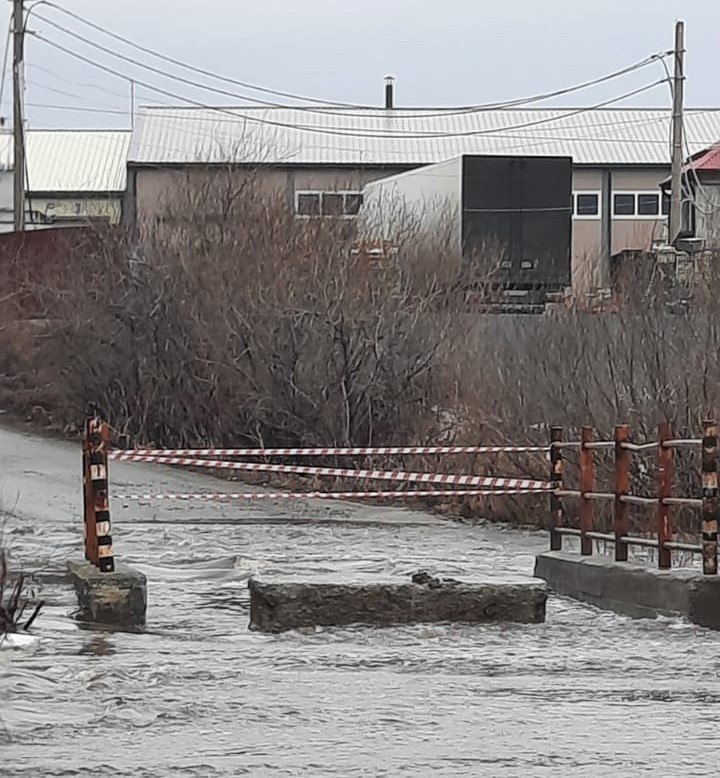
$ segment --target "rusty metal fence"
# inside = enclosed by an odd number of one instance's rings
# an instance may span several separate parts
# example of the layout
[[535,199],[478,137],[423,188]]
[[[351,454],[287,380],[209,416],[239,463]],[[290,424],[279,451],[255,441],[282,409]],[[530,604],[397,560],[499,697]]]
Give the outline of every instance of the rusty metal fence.
[[[702,555],[703,573],[711,575],[717,574],[718,538],[718,430],[716,421],[702,421],[702,439],[674,439],[671,423],[659,425],[657,441],[639,444],[631,442],[630,428],[626,425],[615,426],[614,440],[595,440],[592,427],[582,427],[580,441],[563,441],[563,427],[552,427],[550,438],[550,478],[555,486],[550,496],[550,550],[561,550],[563,536],[579,537],[581,555],[592,555],[594,540],[614,543],[615,561],[627,561],[629,546],[642,546],[657,549],[657,564],[660,569],[669,569],[672,564],[672,551],[682,551]],[[677,450],[690,447],[701,450],[701,491],[698,497],[673,496],[675,455]],[[657,480],[654,497],[630,494],[630,460],[632,455],[653,452],[657,458]],[[701,544],[677,542],[673,526],[673,509],[684,507],[699,511]],[[609,449],[614,455],[614,485],[612,491],[598,491],[596,485],[596,452]],[[634,536],[630,533],[630,508],[651,512],[654,516],[654,537]],[[569,489],[563,481],[564,469],[563,450],[576,449],[579,454],[579,489]],[[612,506],[612,533],[596,531],[596,503],[607,502]],[[578,502],[577,527],[568,526],[568,512],[565,501],[570,499]]]
[[[628,425],[615,426],[613,440],[594,440],[594,429],[584,426],[579,441],[564,441],[563,427],[551,427],[548,445],[474,446],[413,446],[302,448],[110,449],[110,427],[92,406],[84,424],[83,459],[85,550],[87,560],[103,572],[114,570],[110,517],[108,460],[208,469],[228,473],[259,472],[398,483],[399,488],[349,491],[261,492],[223,492],[114,495],[121,501],[303,499],[410,499],[414,497],[488,497],[530,495],[550,495],[550,550],[561,550],[564,536],[578,537],[582,556],[592,555],[597,540],[613,543],[616,562],[627,562],[629,546],[655,547],[659,568],[671,568],[673,550],[701,554],[704,574],[718,574],[718,430],[716,421],[702,422],[702,439],[674,439],[671,423],[660,424],[656,442],[633,443]],[[276,457],[306,457],[470,454],[545,454],[551,463],[548,481],[531,477],[417,472],[272,463],[267,460]],[[695,497],[673,496],[676,451],[682,448],[701,449],[701,492]],[[631,494],[631,461],[632,455],[654,453],[657,464],[656,495]],[[672,514],[678,507],[699,511],[701,544],[684,543],[676,537]],[[597,454],[603,451],[613,454],[613,491],[599,491],[596,484]],[[572,489],[564,482],[566,459],[563,453],[571,448],[578,452],[579,489]],[[599,531],[595,507],[605,501],[612,509],[612,532]],[[643,525],[643,534],[631,534],[630,510],[650,512],[655,518]],[[568,521],[570,500],[577,506],[577,522]]]

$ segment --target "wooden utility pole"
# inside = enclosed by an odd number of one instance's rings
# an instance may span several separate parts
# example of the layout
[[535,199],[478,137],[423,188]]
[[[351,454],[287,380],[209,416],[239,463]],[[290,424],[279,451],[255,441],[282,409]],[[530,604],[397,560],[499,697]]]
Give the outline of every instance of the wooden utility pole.
[[135,81],[131,79],[129,83],[130,93],[130,119],[131,129],[134,129],[135,98]]
[[677,21],[675,28],[673,91],[671,181],[671,197],[668,227],[668,241],[669,245],[675,245],[682,228],[682,171],[684,154],[683,149],[683,112],[685,71],[684,67],[685,49],[685,26],[683,21]]
[[23,108],[24,86],[24,0],[13,0],[13,126],[14,158],[13,199],[14,231],[23,231],[25,226],[25,188],[26,184],[25,175],[26,167],[24,133],[24,115]]

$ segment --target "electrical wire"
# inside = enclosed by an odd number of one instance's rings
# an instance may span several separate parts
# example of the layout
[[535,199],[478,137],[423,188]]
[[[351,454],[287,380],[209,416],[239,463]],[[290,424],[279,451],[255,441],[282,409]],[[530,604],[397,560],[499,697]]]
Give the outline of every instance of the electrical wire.
[[[305,96],[261,86],[234,79],[200,68],[189,65],[181,61],[148,48],[136,43],[130,39],[109,30],[48,0],[44,4],[59,11],[91,28],[132,47],[168,62],[216,79],[250,90],[306,102],[310,101],[327,105],[331,107],[344,107],[348,108],[361,107],[353,104],[316,98],[309,98]],[[36,18],[47,22],[49,21],[36,13]]]
[[56,49],[61,51],[78,60],[118,77],[135,83],[149,90],[203,109],[229,115],[236,120],[310,133],[361,138],[377,138],[430,139],[471,137],[496,134],[501,132],[535,126],[564,119],[613,104],[645,92],[665,82],[664,78],[646,85],[588,107],[578,109],[562,114],[529,122],[484,130],[479,130],[456,133],[428,132],[405,133],[391,132],[363,132],[348,127],[331,128],[280,122],[225,108],[209,105],[161,88],[144,81],[130,77],[55,42],[36,32],[32,32],[33,37]]
[[[707,216],[715,213],[714,209],[709,211],[700,205],[697,195],[698,190],[706,203],[711,203],[712,201],[702,183],[695,167],[687,137],[686,127],[683,114],[681,127],[682,147],[687,160],[681,167],[681,192],[687,192],[693,208]],[[674,82],[667,63],[664,59],[662,63],[669,86],[671,99],[674,99]],[[671,160],[673,154],[672,131],[668,140],[670,156]],[[681,195],[681,202],[688,202]],[[694,187],[691,181],[691,174],[694,179]]]
[[[592,129],[603,128],[612,128],[630,125],[639,125],[645,127],[653,124],[667,121],[667,117],[663,115],[655,118],[639,120],[635,119],[621,120],[615,119],[605,122],[596,122],[592,124]],[[181,111],[196,111],[195,107],[162,104],[158,106],[142,106],[147,110],[153,111],[154,115],[159,115],[165,118],[171,118],[172,114]],[[547,113],[547,121],[557,118],[561,111],[583,111],[588,109],[582,107],[569,109],[551,108],[542,108],[528,109],[538,113]],[[214,116],[193,116],[194,121],[218,124],[226,123],[232,125],[237,124],[237,117],[233,120]],[[421,111],[414,111],[405,117],[410,120],[423,120],[428,117]],[[506,129],[503,127],[495,129],[491,129],[487,131],[497,137],[524,137],[514,133],[509,136],[503,136],[500,131]],[[570,140],[606,140],[613,142],[619,140],[610,138],[606,139],[589,137],[584,135],[580,138],[564,138]],[[253,110],[264,111],[269,109],[236,108],[227,105],[228,110],[235,111]],[[378,118],[377,114],[365,114],[362,118],[368,119]],[[285,106],[282,110],[295,111],[294,107]],[[168,113],[158,113],[163,108],[168,108]],[[571,131],[573,127],[563,127],[563,131]],[[637,109],[641,110],[656,111],[662,109]],[[245,114],[233,113],[234,118]],[[557,136],[548,136],[549,140],[554,140]],[[530,137],[534,138],[541,137],[534,133]],[[304,128],[304,125],[291,125],[295,127]],[[209,110],[213,110],[213,106],[208,106]],[[376,109],[380,114],[383,109]],[[367,131],[373,131],[368,126]],[[623,138],[620,142],[626,142]]]
[[51,76],[58,81],[72,86],[78,88],[87,88],[99,90],[107,95],[119,98],[126,101],[128,100],[128,93],[124,94],[118,91],[114,91],[110,89],[105,85],[97,83],[85,82],[79,82],[75,79],[65,78],[53,70],[31,61],[26,63],[26,68],[33,70],[37,70]]
[[40,103],[30,101],[23,104],[29,107],[70,111],[112,115],[117,115],[128,116],[129,110],[107,109],[67,105]]
[[[68,35],[104,53],[165,78],[199,89],[224,96],[273,108],[284,107],[274,103],[244,96],[228,90],[209,86],[185,77],[168,73],[162,69],[137,61],[132,58],[114,51],[79,34],[40,15],[36,15],[38,19]],[[640,66],[644,67],[657,59],[657,55],[642,61],[641,65],[637,64],[623,70],[628,73]],[[384,134],[405,136],[404,130],[387,127]],[[328,115],[329,111],[312,108],[308,108],[300,106],[296,110],[322,113]],[[341,114],[341,116],[348,116],[345,112]],[[423,137],[427,134],[423,133],[418,136]]]
[[[10,42],[12,31],[12,16],[11,14],[8,26],[3,62],[2,73],[0,80],[0,104],[2,104],[4,92],[7,73],[8,57],[10,46]],[[0,122],[4,125],[4,117],[0,117]]]
[[[693,157],[702,154],[712,151],[712,145],[707,150],[698,152],[694,155],[690,153],[689,142],[683,132],[683,143],[687,161],[683,166],[681,175],[685,182],[685,188],[693,205],[693,207],[705,216],[717,216],[719,209],[712,206],[713,199],[705,187],[697,171]],[[709,209],[700,205],[698,191],[702,197],[705,205],[709,204]],[[694,180],[694,185],[691,180],[691,175]]]
[[[64,90],[31,80],[27,80],[26,83],[35,88],[45,90],[62,96],[74,98],[81,100],[85,100],[84,96],[77,93]],[[107,103],[102,102],[98,104],[98,108],[87,109],[96,112],[100,112],[102,107],[106,109],[108,113],[121,113],[126,114],[128,113],[128,109],[121,111],[117,109],[117,107]]]
[[[137,43],[52,2],[47,0],[43,4],[55,9],[91,28],[125,44],[156,58],[196,73],[247,89],[306,102],[317,103],[337,108],[377,108],[373,106],[336,102],[272,89],[231,78],[190,64]],[[605,75],[580,84],[524,98],[500,102],[462,106],[452,111],[436,114],[441,116],[524,105],[561,96],[608,81],[647,66],[670,55],[673,51],[667,51],[651,55],[635,63]],[[129,59],[37,14],[36,17],[66,33],[102,50],[124,59]],[[271,107],[287,107],[230,93],[230,96],[247,101],[252,100]],[[319,110],[308,106],[295,106],[299,110]],[[173,78],[170,74],[159,71],[164,75]],[[323,113],[333,113],[325,109]],[[203,85],[202,88],[213,89]],[[139,64],[130,59],[133,64]],[[345,112],[339,115],[349,115]]]

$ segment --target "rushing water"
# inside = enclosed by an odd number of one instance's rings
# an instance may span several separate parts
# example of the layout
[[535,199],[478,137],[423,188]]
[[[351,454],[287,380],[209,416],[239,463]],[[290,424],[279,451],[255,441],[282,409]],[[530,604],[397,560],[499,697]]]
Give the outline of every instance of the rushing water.
[[[45,586],[49,601],[34,630],[41,638],[33,648],[0,652],[0,774],[21,777],[118,775],[139,778],[162,776],[492,776],[705,776],[717,774],[720,763],[717,730],[720,711],[720,635],[675,620],[635,621],[551,597],[545,625],[422,625],[386,629],[342,628],[269,635],[248,632],[247,576],[253,573],[332,571],[351,580],[354,573],[403,574],[421,568],[450,575],[531,573],[534,553],[546,546],[543,536],[498,528],[449,523],[442,526],[197,525],[117,525],[116,549],[150,578],[148,628],[139,634],[82,629],[68,617],[75,603],[71,591],[60,586]],[[29,565],[51,565],[77,549],[77,529],[57,523],[36,534],[10,520],[6,535],[17,559]]]

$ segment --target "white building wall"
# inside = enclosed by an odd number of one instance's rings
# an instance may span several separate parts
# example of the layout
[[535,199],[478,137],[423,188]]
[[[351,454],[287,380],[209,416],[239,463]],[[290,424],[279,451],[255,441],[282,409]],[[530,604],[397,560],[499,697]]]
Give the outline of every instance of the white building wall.
[[0,172],[0,232],[5,232],[12,231],[13,225],[13,174],[11,170],[2,169]]

